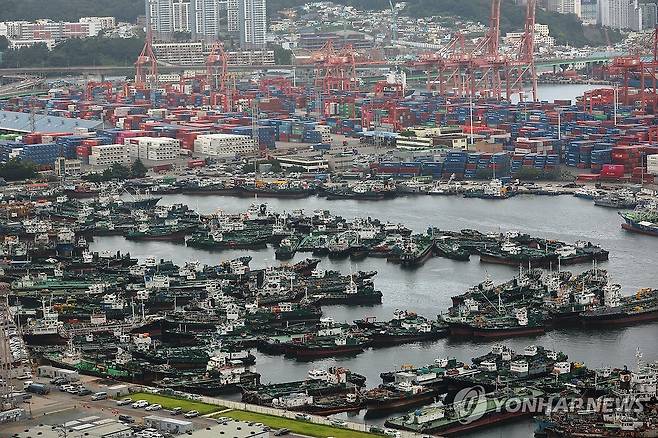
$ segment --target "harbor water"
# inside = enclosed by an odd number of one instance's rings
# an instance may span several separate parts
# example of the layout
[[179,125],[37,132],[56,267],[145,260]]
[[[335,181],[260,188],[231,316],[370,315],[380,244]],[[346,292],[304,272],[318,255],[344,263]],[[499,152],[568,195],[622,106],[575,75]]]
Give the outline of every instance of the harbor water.
[[[267,203],[271,210],[281,212],[302,209],[309,215],[314,210],[326,210],[346,218],[369,217],[406,225],[416,232],[425,232],[430,225],[446,230],[475,229],[487,232],[519,231],[530,235],[572,242],[583,240],[597,244],[610,251],[610,260],[599,267],[608,270],[613,281],[622,285],[625,294],[630,295],[642,287],[656,287],[656,267],[658,260],[658,239],[626,232],[620,228],[621,219],[615,210],[593,206],[593,202],[569,196],[547,197],[522,195],[502,201],[427,196],[405,197],[384,201],[330,201],[315,197],[300,200],[280,199],[251,199],[215,196],[203,197],[168,195],[160,202],[164,204],[183,203],[202,213],[210,213],[220,209],[227,213],[245,212],[252,203]],[[350,321],[368,316],[390,320],[395,309],[405,309],[433,319],[451,304],[450,298],[481,282],[487,276],[497,283],[507,280],[518,273],[514,267],[500,265],[482,264],[475,255],[468,263],[433,257],[420,267],[410,270],[382,259],[370,258],[360,261],[323,259],[319,267],[343,271],[376,270],[375,286],[384,293],[382,305],[364,307],[324,306],[324,313],[338,321]],[[433,342],[367,350],[354,358],[325,359],[309,363],[297,362],[283,357],[257,354],[257,370],[263,375],[262,382],[280,382],[302,378],[310,368],[340,365],[366,375],[370,388],[381,382],[379,373],[408,364],[422,365],[433,362],[435,358],[455,357],[468,363],[472,357],[488,352],[494,342],[443,339]],[[656,341],[658,322],[623,328],[586,331],[581,329],[555,330],[541,336],[512,339],[504,342],[518,351],[531,343],[566,352],[572,360],[583,361],[589,367],[634,365],[636,349],[640,348],[646,361],[658,360]],[[253,256],[252,269],[278,265],[272,248],[255,251],[205,251],[166,242],[131,242],[119,236],[95,238],[90,249],[128,252],[139,259],[152,256],[180,263],[196,259],[208,265],[243,255]],[[523,437],[531,435],[532,423],[527,421],[485,430],[473,435],[480,437],[498,436]],[[290,263],[301,260],[311,254],[298,254]],[[587,264],[567,268],[575,271],[587,269]],[[360,421],[359,416],[350,419]]]

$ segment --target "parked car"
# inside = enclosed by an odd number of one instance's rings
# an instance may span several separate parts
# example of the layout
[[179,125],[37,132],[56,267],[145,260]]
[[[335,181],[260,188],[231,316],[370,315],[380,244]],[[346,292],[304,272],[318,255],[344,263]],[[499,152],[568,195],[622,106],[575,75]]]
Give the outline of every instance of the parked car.
[[155,411],[163,409],[161,408],[163,407],[159,404],[151,404],[144,409],[147,411]]
[[149,406],[149,402],[145,400],[139,400],[131,404],[132,408],[144,408],[148,406]]
[[118,400],[116,401],[116,405],[119,406],[124,406],[133,403],[132,399],[130,398],[123,398],[125,399]]
[[185,418],[193,418],[199,416],[199,412],[195,410],[193,410],[186,412],[184,415]]
[[290,432],[290,430],[286,428],[281,428],[283,429],[279,429],[272,434],[275,436],[279,436],[288,435]]
[[86,396],[92,394],[92,391],[86,388],[81,388],[77,391],[77,395],[80,396]]
[[176,407],[172,409],[170,413],[175,416],[176,415],[178,415],[182,413],[182,408],[180,407]]
[[135,421],[133,417],[128,415],[126,415],[122,414],[118,416],[118,420],[125,423],[134,423]]
[[96,392],[91,398],[91,400],[95,401],[104,400],[108,398],[108,394],[105,392]]

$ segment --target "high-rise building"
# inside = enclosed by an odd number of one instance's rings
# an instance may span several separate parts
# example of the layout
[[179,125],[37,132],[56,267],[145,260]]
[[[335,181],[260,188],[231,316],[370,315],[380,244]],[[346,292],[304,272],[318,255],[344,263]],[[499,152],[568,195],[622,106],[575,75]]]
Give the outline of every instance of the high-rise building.
[[640,3],[641,15],[641,29],[654,29],[658,23],[658,5],[655,3]]
[[226,9],[226,0],[146,0],[146,10],[147,22],[155,34],[163,38],[174,32],[189,32],[195,37],[205,37],[214,40],[219,34]]
[[173,0],[146,0],[146,11],[147,23],[153,32],[160,33],[169,33],[174,32],[173,19]]
[[584,25],[595,25],[599,23],[599,5],[598,0],[581,0],[581,19]]
[[228,32],[238,33],[240,31],[239,20],[239,0],[227,0],[227,28]]
[[238,18],[240,37],[240,43],[243,48],[262,48],[266,42],[266,0],[238,0]]
[[655,4],[648,4],[642,3],[638,0],[599,0],[600,25],[617,29],[643,30],[651,28],[656,22],[656,16],[657,12]]
[[581,0],[546,0],[546,8],[548,11],[555,12],[563,14],[574,14],[580,17],[581,15]]
[[172,5],[172,16],[173,32],[191,32],[191,17],[190,13],[191,5],[191,0],[173,0]]

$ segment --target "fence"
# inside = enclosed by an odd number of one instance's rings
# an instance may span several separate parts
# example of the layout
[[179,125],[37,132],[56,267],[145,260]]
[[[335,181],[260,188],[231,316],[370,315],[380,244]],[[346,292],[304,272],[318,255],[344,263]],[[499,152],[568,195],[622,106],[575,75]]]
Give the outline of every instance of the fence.
[[[199,396],[191,394],[179,392],[174,392],[176,396],[193,400],[213,405],[222,406],[227,408],[287,418],[294,419],[299,412],[239,402],[204,396]],[[338,427],[330,418],[316,415],[309,415],[309,421],[313,423],[363,432],[370,432],[372,425],[362,423],[350,422],[346,421]],[[397,431],[396,437],[405,438],[418,438],[422,436],[416,433],[404,431]],[[147,387],[140,387],[141,391],[156,393],[163,393],[163,391],[155,388]]]

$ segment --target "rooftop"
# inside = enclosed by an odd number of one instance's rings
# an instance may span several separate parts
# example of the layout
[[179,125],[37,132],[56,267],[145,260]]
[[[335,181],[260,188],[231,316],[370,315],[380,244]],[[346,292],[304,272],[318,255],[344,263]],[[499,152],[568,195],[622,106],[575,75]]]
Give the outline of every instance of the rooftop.
[[117,436],[123,432],[128,432],[132,430],[130,427],[113,419],[103,419],[89,422],[77,421],[68,422],[64,425],[55,426],[51,425],[42,425],[36,426],[19,433],[12,435],[12,438],[60,438],[63,427],[70,435],[82,433],[89,438],[99,438]]
[[102,121],[98,120],[88,120],[53,116],[38,114],[34,115],[34,130],[31,129],[31,114],[18,112],[4,111],[0,111],[0,130],[21,133],[37,132],[44,133],[70,132],[77,128],[96,129],[102,125]]
[[244,438],[253,437],[260,438],[269,437],[269,432],[265,431],[262,426],[249,426],[248,422],[234,421],[230,421],[204,429],[199,429],[185,435],[185,438],[216,438],[220,437],[231,438]]

